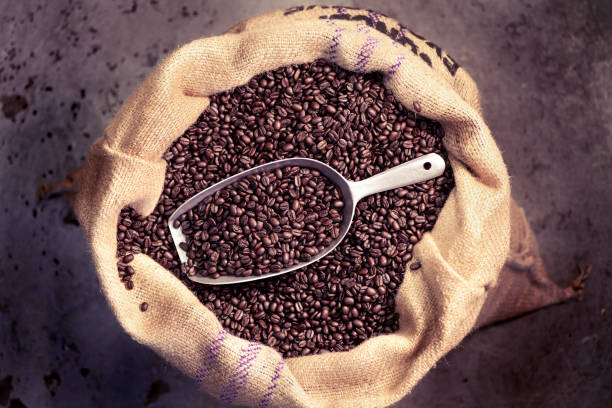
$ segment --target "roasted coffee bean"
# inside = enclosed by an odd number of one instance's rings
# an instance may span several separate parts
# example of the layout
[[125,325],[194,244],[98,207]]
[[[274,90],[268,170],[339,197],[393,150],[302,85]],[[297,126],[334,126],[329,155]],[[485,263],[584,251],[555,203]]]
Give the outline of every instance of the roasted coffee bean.
[[[269,272],[281,267],[283,254],[293,252],[295,258],[309,252],[296,249],[298,245],[319,249],[334,232],[327,227],[337,224],[333,203],[341,198],[328,199],[319,190],[319,182],[296,182],[294,173],[279,188],[269,188],[282,175],[260,180],[257,193],[248,183],[245,187],[258,201],[244,201],[244,195],[223,193],[207,204],[209,217],[197,220],[198,225],[186,225],[194,237],[200,230],[201,254],[195,251],[190,264],[181,266],[167,227],[168,218],[179,205],[198,192],[224,179],[254,166],[289,157],[310,157],[327,163],[348,179],[358,181],[432,151],[446,156],[442,145],[443,131],[441,126],[402,106],[384,86],[381,75],[349,72],[322,61],[285,67],[259,75],[243,85],[210,97],[210,106],[162,156],[168,163],[163,191],[155,210],[145,219],[128,207],[121,211],[117,229],[117,250],[119,277],[129,289],[134,286],[123,257],[141,251],[177,276],[217,317],[226,330],[245,339],[270,345],[287,357],[331,351],[349,350],[371,336],[393,332],[398,329],[398,316],[395,312],[394,299],[409,262],[412,267],[412,250],[425,232],[430,231],[453,185],[450,165],[443,175],[434,180],[369,196],[357,203],[353,223],[347,235],[336,249],[312,265],[288,274],[255,282],[229,286],[210,286],[193,283],[186,277],[196,272],[194,261],[211,249],[211,236],[219,236],[212,275],[234,263],[243,275],[256,271],[237,264],[242,256],[266,256],[281,262],[268,264]],[[297,198],[303,210],[322,201],[331,206],[303,217],[291,206]],[[226,211],[239,220],[229,228],[220,224]],[[263,209],[280,208],[287,213],[270,216]],[[301,236],[294,236],[294,230],[301,230]],[[240,233],[245,237],[233,244]],[[314,198],[304,201],[305,193]],[[411,107],[420,111],[420,103]]]
[[140,309],[143,313],[144,312],[148,310],[149,306],[147,302],[143,302],[142,304],[141,302]]
[[419,262],[415,262],[411,264],[410,267],[411,270],[417,270],[421,268],[421,263]]

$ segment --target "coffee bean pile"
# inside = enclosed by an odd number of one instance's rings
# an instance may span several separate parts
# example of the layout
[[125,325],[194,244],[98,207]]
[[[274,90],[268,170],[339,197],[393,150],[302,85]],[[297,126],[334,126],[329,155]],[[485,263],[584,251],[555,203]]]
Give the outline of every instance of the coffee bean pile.
[[[398,330],[398,316],[394,309],[394,299],[412,255],[413,246],[432,228],[453,184],[450,165],[442,176],[430,181],[369,196],[358,203],[352,225],[346,237],[336,249],[317,262],[293,273],[240,285],[210,286],[193,283],[187,278],[171,240],[167,220],[175,209],[194,194],[219,181],[252,167],[278,159],[300,156],[313,158],[329,164],[350,180],[360,180],[427,153],[436,152],[446,157],[441,141],[444,133],[440,124],[427,119],[401,105],[385,87],[381,75],[349,72],[325,61],[285,67],[259,75],[244,85],[211,97],[210,106],[163,155],[168,164],[163,192],[153,214],[142,218],[131,207],[121,210],[118,231],[119,273],[129,290],[133,271],[127,264],[129,254],[143,252],[179,277],[216,316],[228,331],[245,339],[261,342],[275,348],[287,357],[351,349],[369,337]],[[412,261],[409,273],[419,273],[418,264]]]
[[192,276],[197,273],[214,278],[224,275],[245,277],[279,271],[298,263],[308,261],[326,248],[338,237],[344,204],[340,190],[317,170],[292,166],[249,175],[210,196],[174,221],[174,227],[180,227],[188,242],[179,244],[187,254],[187,274]]

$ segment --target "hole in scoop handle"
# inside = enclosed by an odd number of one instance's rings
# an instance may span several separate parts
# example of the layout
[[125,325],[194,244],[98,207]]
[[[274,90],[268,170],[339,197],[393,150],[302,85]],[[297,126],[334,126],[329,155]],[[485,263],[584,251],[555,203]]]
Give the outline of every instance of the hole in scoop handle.
[[362,181],[350,183],[351,191],[353,195],[355,204],[362,198],[377,193],[429,180],[442,175],[445,169],[445,163],[443,158],[439,155],[434,153],[430,153],[407,162],[387,170]]

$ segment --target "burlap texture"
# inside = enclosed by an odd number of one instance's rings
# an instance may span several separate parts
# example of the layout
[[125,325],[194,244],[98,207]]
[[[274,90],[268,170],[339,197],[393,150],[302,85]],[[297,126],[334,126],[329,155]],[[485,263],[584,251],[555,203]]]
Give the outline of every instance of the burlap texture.
[[[75,210],[92,250],[101,287],[121,325],[135,340],[151,348],[200,383],[205,390],[226,403],[251,406],[356,407],[386,406],[403,397],[445,353],[457,345],[477,324],[493,317],[481,311],[489,288],[494,288],[510,247],[510,190],[508,174],[500,153],[482,117],[476,87],[469,75],[435,44],[427,42],[394,21],[371,11],[315,7],[275,12],[240,23],[224,35],[197,40],[182,47],[164,60],[124,104],[101,138],[95,142],[80,176],[80,188],[74,199]],[[133,261],[135,290],[127,291],[116,275],[116,226],[120,209],[129,204],[144,216],[152,211],[161,193],[166,165],[161,157],[166,148],[192,124],[209,103],[207,96],[244,84],[254,75],[283,66],[308,62],[323,57],[348,70],[385,72],[387,86],[406,107],[419,100],[424,116],[441,122],[446,132],[444,140],[456,182],[434,228],[415,246],[413,262],[419,261],[423,266],[416,271],[408,270],[395,300],[400,317],[400,332],[372,338],[348,352],[284,359],[270,347],[242,340],[225,332],[216,318],[176,277],[145,255],[137,255]],[[146,313],[139,312],[139,304],[145,301],[151,306]]]
[[586,267],[586,271],[580,271],[575,280],[567,287],[563,289],[550,279],[541,257],[536,239],[521,208],[512,200],[511,205],[511,239],[509,252],[496,284],[488,290],[487,297],[477,321],[475,328],[479,328],[489,324],[513,318],[537,309],[575,298],[581,298],[584,281],[590,273],[590,267]]

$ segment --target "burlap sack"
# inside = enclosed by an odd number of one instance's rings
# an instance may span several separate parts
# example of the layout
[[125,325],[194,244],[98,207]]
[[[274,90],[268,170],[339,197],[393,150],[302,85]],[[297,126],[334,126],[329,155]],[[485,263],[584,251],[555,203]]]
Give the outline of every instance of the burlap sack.
[[[389,405],[407,393],[443,355],[458,344],[473,328],[497,318],[506,318],[537,304],[537,291],[527,293],[532,298],[528,304],[486,295],[494,292],[511,244],[511,204],[509,178],[502,157],[482,117],[475,84],[448,54],[391,19],[374,12],[334,7],[299,7],[266,15],[240,23],[224,35],[197,40],[175,51],[153,72],[125,103],[102,137],[94,143],[88,161],[80,173],[80,189],[74,199],[75,210],[92,249],[100,284],[118,321],[135,340],[151,348],[200,383],[205,390],[225,403],[261,407],[369,407]],[[135,290],[127,291],[116,275],[116,225],[120,209],[128,204],[144,215],[151,213],[160,195],[166,166],[161,154],[209,106],[208,96],[243,84],[256,74],[290,64],[304,63],[324,57],[351,71],[382,71],[395,97],[409,108],[415,100],[421,103],[423,115],[442,123],[446,132],[444,141],[454,173],[456,187],[451,193],[432,232],[425,234],[414,250],[414,259],[423,265],[418,271],[408,270],[395,300],[401,323],[398,333],[370,338],[353,351],[286,359],[267,346],[242,340],[225,332],[217,319],[177,278],[146,256],[138,254],[133,262]],[[528,272],[543,271],[532,236],[519,209],[515,230],[530,238],[515,244],[514,261],[508,268],[521,267]],[[144,300],[151,306],[145,314],[137,310]],[[521,297],[525,290],[521,285],[509,295]],[[547,302],[562,293],[551,290]],[[511,275],[506,284],[512,288]]]

